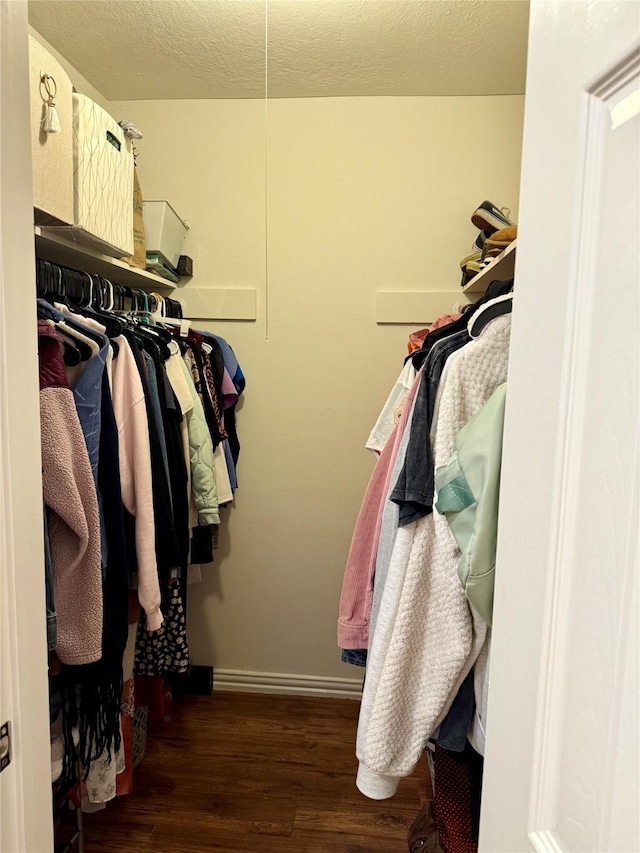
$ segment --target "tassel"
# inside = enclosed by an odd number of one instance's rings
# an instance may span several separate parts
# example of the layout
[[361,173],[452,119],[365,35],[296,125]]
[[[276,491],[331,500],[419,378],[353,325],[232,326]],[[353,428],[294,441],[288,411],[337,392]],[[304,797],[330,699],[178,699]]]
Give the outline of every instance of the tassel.
[[59,118],[55,103],[51,97],[45,104],[45,112],[43,124],[43,131],[46,133],[53,134],[61,132],[61,127]]
[[60,122],[54,99],[57,94],[57,85],[55,80],[51,75],[41,72],[40,79],[40,93],[44,103],[44,117],[42,123],[42,128],[44,133],[51,134],[59,133],[61,130]]

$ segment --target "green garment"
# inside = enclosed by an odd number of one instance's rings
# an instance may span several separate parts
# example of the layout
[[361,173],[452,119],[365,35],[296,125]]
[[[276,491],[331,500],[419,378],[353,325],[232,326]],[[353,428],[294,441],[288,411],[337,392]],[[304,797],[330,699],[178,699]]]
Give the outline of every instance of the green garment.
[[454,453],[449,463],[436,471],[437,500],[436,507],[439,513],[446,515],[449,525],[462,553],[458,569],[459,578],[465,590],[465,595],[490,626],[492,621],[501,464],[506,387],[506,383],[499,386],[484,406],[456,435]]

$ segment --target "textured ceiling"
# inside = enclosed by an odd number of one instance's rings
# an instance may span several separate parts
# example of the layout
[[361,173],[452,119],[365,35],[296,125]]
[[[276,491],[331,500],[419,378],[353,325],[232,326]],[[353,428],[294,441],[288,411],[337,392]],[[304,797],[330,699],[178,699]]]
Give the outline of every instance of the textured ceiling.
[[524,0],[294,0],[268,0],[268,51],[265,51],[266,0],[30,0],[30,23],[109,100],[207,98],[263,98],[265,90],[265,60],[268,53],[268,89],[270,97],[389,95],[457,95],[512,94],[524,92],[529,3]]

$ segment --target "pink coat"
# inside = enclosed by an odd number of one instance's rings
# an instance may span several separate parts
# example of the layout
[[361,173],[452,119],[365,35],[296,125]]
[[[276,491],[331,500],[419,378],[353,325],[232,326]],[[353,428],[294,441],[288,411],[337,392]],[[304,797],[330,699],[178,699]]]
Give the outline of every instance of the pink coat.
[[38,323],[39,345],[43,497],[49,510],[48,527],[58,640],[56,652],[62,663],[74,665],[93,663],[102,657],[103,608],[100,527],[97,496],[88,454],[61,353],[59,339],[52,326],[43,320]]

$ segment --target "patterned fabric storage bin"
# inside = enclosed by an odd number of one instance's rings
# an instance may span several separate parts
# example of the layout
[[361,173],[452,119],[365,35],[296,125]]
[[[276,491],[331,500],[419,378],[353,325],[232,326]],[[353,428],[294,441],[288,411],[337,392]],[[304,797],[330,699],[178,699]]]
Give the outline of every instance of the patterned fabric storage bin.
[[148,720],[149,710],[148,705],[137,708],[132,719],[132,766],[134,770],[140,765],[145,756],[147,747]]
[[[73,159],[74,155],[73,130],[73,104],[72,83],[60,64],[38,41],[29,35],[31,130],[34,212],[34,220],[36,225],[69,225],[74,223]],[[42,129],[47,95],[40,79],[44,73],[53,78],[56,89],[55,102],[61,126],[60,132],[55,134],[45,134]]]
[[102,108],[85,95],[73,94],[74,176],[75,221],[73,231],[78,232],[78,236],[104,253],[119,257],[132,255],[134,250],[133,229],[133,207],[134,161],[131,143],[115,120]]

